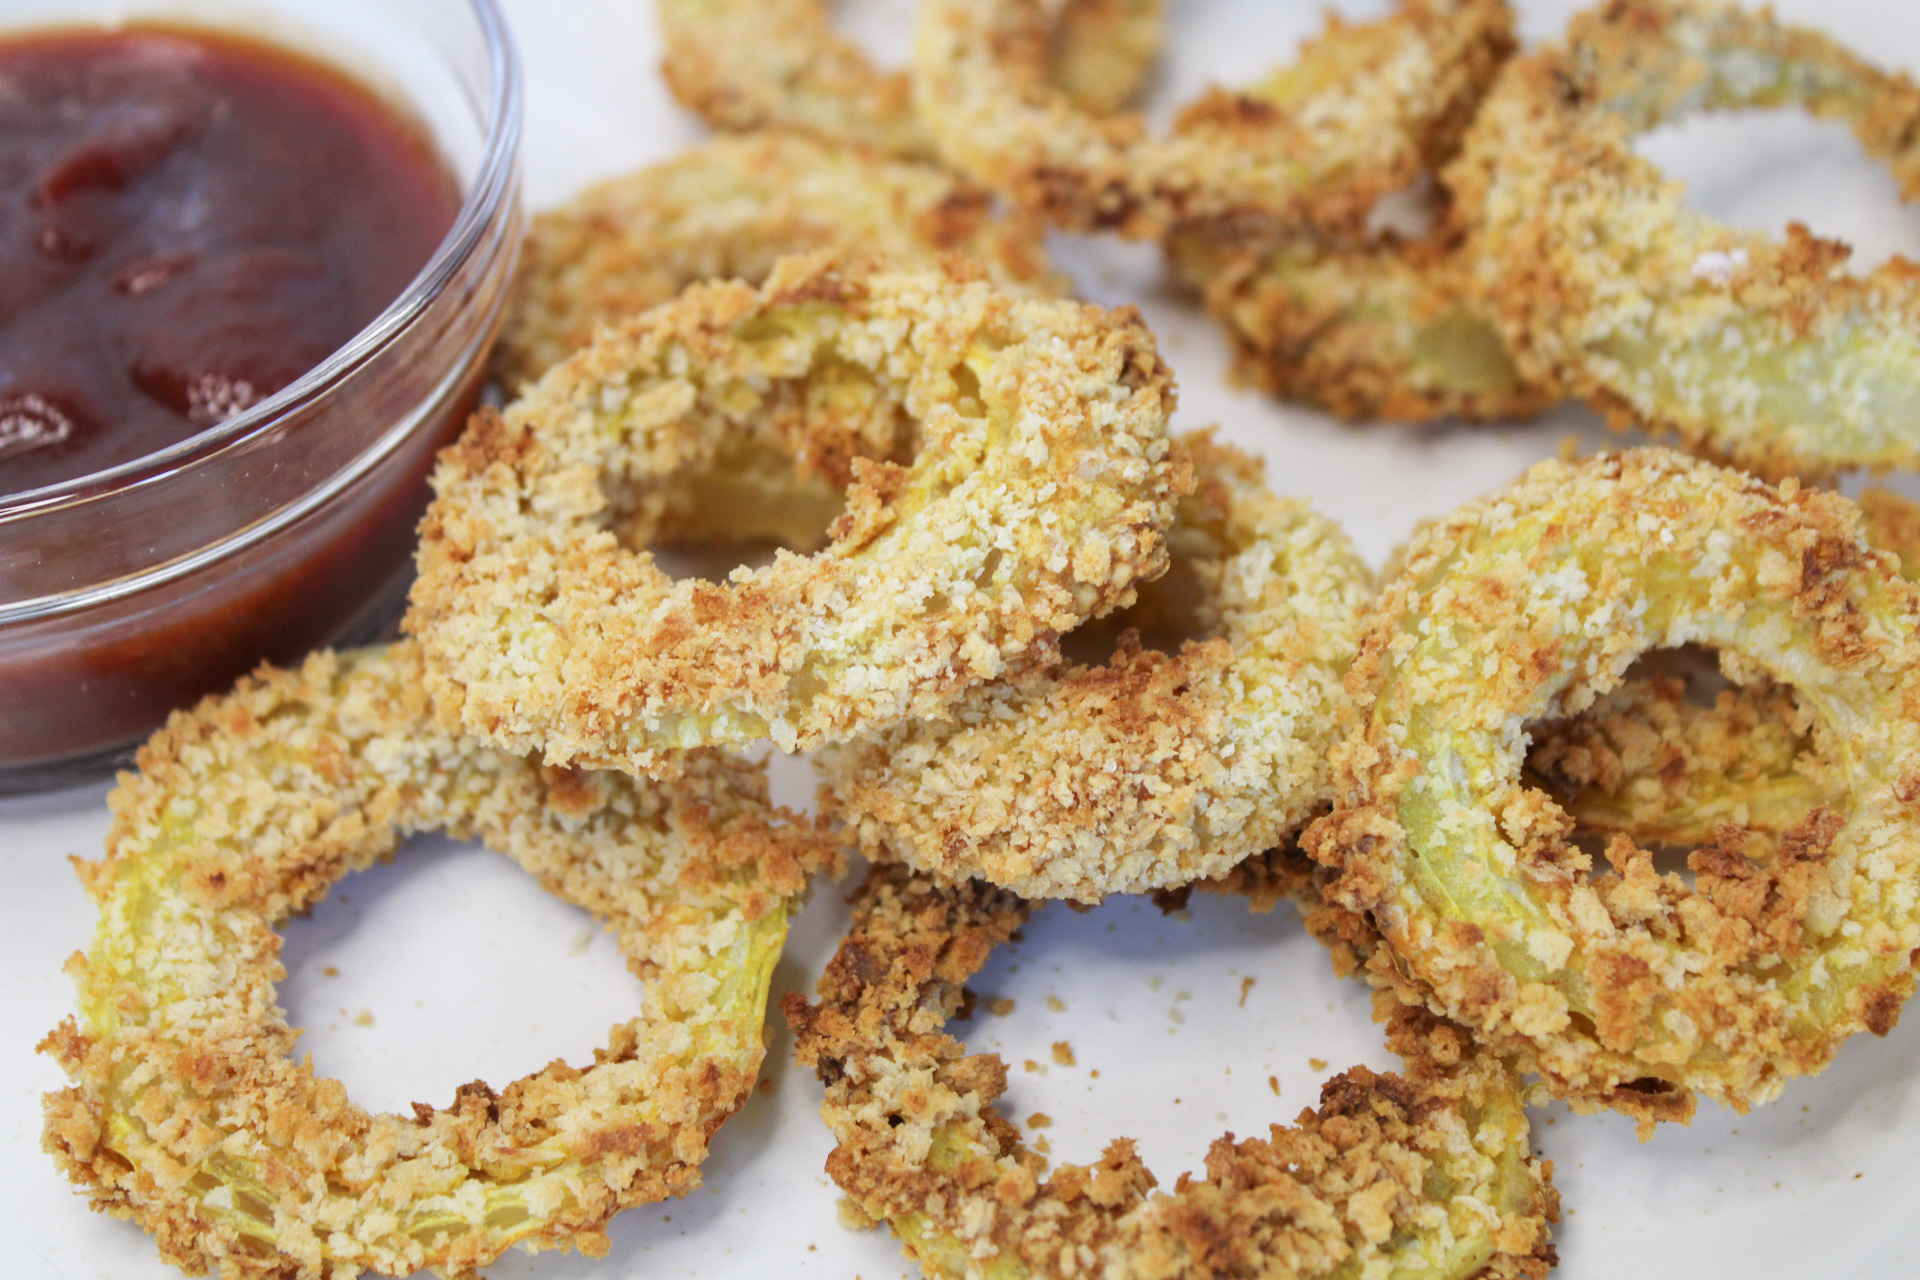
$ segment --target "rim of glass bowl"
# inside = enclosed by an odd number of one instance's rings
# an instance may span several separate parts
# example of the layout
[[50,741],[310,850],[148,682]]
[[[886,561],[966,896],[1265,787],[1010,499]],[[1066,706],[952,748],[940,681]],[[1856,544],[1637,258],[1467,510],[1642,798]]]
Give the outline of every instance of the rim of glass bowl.
[[[523,88],[518,54],[495,0],[467,0],[484,42],[491,80],[483,149],[477,173],[451,228],[423,269],[393,303],[337,351],[280,391],[232,418],[164,449],[100,471],[0,498],[0,529],[34,515],[156,483],[275,424],[294,409],[318,399],[393,343],[440,295],[450,280],[487,238],[506,201],[517,191],[518,150],[522,131]],[[193,553],[99,584],[0,605],[0,625],[41,618],[103,602],[183,575],[262,540],[326,501],[412,433],[390,431],[375,440],[349,467],[277,512],[215,540]]]

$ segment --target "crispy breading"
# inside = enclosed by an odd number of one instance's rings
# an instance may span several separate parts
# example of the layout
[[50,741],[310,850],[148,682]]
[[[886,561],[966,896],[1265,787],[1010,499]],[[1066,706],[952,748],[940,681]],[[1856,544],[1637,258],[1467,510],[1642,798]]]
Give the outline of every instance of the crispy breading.
[[1469,238],[1472,294],[1486,315],[1497,320],[1524,379],[1587,398],[1616,423],[1677,434],[1687,447],[1775,478],[1796,473],[1817,478],[1842,468],[1920,465],[1920,272],[1898,258],[1862,278],[1846,271],[1848,248],[1791,226],[1785,239],[1727,227],[1685,207],[1683,189],[1632,150],[1632,135],[1700,110],[1792,105],[1847,122],[1869,154],[1888,162],[1907,195],[1920,195],[1920,89],[1907,77],[1875,69],[1817,32],[1781,24],[1770,13],[1696,0],[1611,0],[1576,17],[1564,41],[1509,62],[1469,134],[1463,155],[1447,172]]
[[[513,1244],[601,1253],[612,1213],[695,1188],[710,1136],[749,1096],[764,1054],[762,1026],[772,969],[809,872],[834,867],[838,852],[811,825],[770,808],[762,769],[716,752],[697,755],[671,784],[545,768],[440,730],[426,701],[417,649],[407,645],[310,657],[298,671],[264,669],[232,692],[172,717],[119,782],[105,860],[77,865],[101,916],[89,951],[70,962],[82,1008],[45,1041],[75,1084],[46,1098],[45,1146],[101,1211],[136,1220],[155,1235],[164,1258],[191,1274],[215,1271],[225,1280],[324,1280],[373,1271],[471,1276]],[[415,1102],[412,1115],[370,1115],[292,1054],[297,1034],[275,1001],[281,921],[312,908],[344,874],[391,856],[406,834],[431,828],[480,839],[511,857],[549,890],[601,918],[646,984],[642,1010],[580,1069],[559,1061],[496,1092],[477,1080],[441,1109]]]
[[[1913,958],[1920,943],[1920,631],[1920,596],[1864,538],[1857,508],[1837,494],[1762,481],[1657,448],[1535,467],[1520,483],[1466,506],[1416,537],[1399,577],[1387,585],[1350,681],[1361,718],[1335,755],[1336,809],[1303,837],[1310,854],[1337,873],[1326,892],[1333,906],[1367,917],[1389,941],[1366,966],[1373,979],[1476,1029],[1498,1049],[1518,1054],[1574,1105],[1684,1111],[1689,1089],[1743,1108],[1775,1097],[1787,1079],[1820,1070],[1852,1033],[1889,1031],[1914,983]],[[1644,651],[1689,643],[1720,650],[1723,662],[1794,688],[1816,740],[1839,743],[1832,779],[1844,803],[1815,809],[1770,847],[1750,849],[1737,837],[1693,853],[1694,886],[1655,870],[1651,852],[1615,836],[1602,873],[1574,842],[1570,815],[1522,778],[1528,723],[1585,712]]]
[[1070,230],[1113,230],[1134,238],[1155,238],[1184,225],[1232,235],[1255,229],[1294,229],[1305,220],[1347,230],[1358,228],[1381,197],[1410,184],[1425,165],[1449,152],[1464,128],[1492,67],[1511,46],[1511,15],[1503,0],[1404,0],[1396,14],[1377,22],[1350,26],[1330,17],[1327,31],[1304,47],[1298,61],[1249,91],[1212,90],[1185,110],[1169,136],[1152,138],[1138,114],[1097,117],[1078,107],[1047,81],[1050,26],[1046,0],[929,0],[922,8],[913,64],[914,102],[946,161]]
[[1458,1030],[1412,1009],[1396,1016],[1389,1043],[1409,1058],[1404,1077],[1353,1068],[1326,1083],[1319,1106],[1263,1138],[1217,1140],[1209,1151],[1204,1179],[1183,1175],[1171,1193],[1161,1192],[1127,1139],[1116,1139],[1096,1165],[1047,1167],[991,1104],[1006,1088],[1006,1067],[995,1054],[970,1055],[943,1027],[968,1001],[964,983],[1027,918],[1033,904],[977,881],[946,888],[896,863],[876,866],[854,898],[854,923],[822,978],[818,1005],[794,995],[783,1000],[800,1059],[827,1085],[822,1113],[837,1140],[827,1171],[862,1212],[888,1223],[929,1277],[1075,1277],[1202,1280],[1255,1275],[1310,1277],[1408,1272],[1445,1280],[1479,1277],[1540,1280],[1555,1261],[1547,1225],[1558,1217],[1550,1166],[1531,1157],[1517,1077]]
[[1214,875],[1281,840],[1325,804],[1329,795],[1327,758],[1346,698],[1340,683],[1359,642],[1360,614],[1372,595],[1371,575],[1342,532],[1302,501],[1277,498],[1265,487],[1259,461],[1202,433],[1180,439],[1196,473],[1196,492],[1178,504],[1168,538],[1174,567],[1146,592],[1196,595],[1194,618],[1202,635],[1170,655],[1143,649],[1134,634],[1102,665],[1055,667],[970,691],[937,720],[915,721],[820,753],[822,813],[840,821],[870,858],[901,858],[945,881],[978,876],[1024,895],[1097,901],[1107,893],[1138,893]]
[[[659,0],[657,9],[666,51],[660,69],[673,96],[716,128],[735,130],[782,128],[808,133],[826,142],[860,147],[882,155],[924,160],[935,157],[933,141],[913,112],[906,73],[880,71],[854,43],[832,32],[827,0]],[[1163,32],[1164,0],[1060,0],[1050,18],[1046,64],[1049,80],[1086,111],[1102,115],[1120,109],[1139,91],[1157,55]]]
[[[679,749],[771,739],[783,750],[806,749],[937,712],[962,692],[1050,655],[1061,632],[1132,600],[1135,582],[1161,572],[1174,499],[1186,480],[1164,429],[1174,401],[1172,381],[1137,313],[1011,297],[961,269],[915,273],[820,255],[784,260],[759,291],[739,284],[702,286],[601,336],[591,348],[552,370],[501,415],[480,414],[436,470],[407,627],[423,641],[434,699],[469,732],[511,751],[543,750],[549,762],[669,770]],[[800,465],[849,488],[826,550],[734,572],[726,583],[669,579],[644,547],[707,476],[734,484],[734,458],[767,440],[770,428]]]
[[836,247],[887,255],[904,264],[934,265],[945,252],[961,253],[982,263],[994,279],[1013,290],[1065,296],[1068,283],[1050,270],[1038,221],[993,213],[990,193],[931,165],[884,159],[789,133],[718,137],[659,164],[596,185],[533,221],[493,366],[509,388],[531,381],[590,342],[599,329],[670,300],[689,284],[733,278],[758,285],[781,256]]

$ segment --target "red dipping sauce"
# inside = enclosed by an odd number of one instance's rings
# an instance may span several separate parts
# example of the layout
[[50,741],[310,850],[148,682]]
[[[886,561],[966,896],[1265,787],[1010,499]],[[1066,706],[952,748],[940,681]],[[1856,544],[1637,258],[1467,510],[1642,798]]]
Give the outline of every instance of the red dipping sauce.
[[[516,248],[519,217],[511,148],[493,176],[495,209],[429,291],[415,283],[463,211],[461,188],[417,119],[342,72],[275,45],[198,29],[55,30],[0,42],[0,794],[67,782],[148,734],[170,709],[224,688],[262,659],[286,662],[317,646],[365,640],[390,619],[404,585],[431,456],[472,409]],[[403,294],[420,304],[324,378],[243,417],[355,340]]]
[[268,45],[216,36],[138,30],[51,34],[0,43],[0,495],[102,471],[184,440],[278,391],[335,351],[397,298],[444,238],[460,205],[460,192],[418,125],[337,71]]

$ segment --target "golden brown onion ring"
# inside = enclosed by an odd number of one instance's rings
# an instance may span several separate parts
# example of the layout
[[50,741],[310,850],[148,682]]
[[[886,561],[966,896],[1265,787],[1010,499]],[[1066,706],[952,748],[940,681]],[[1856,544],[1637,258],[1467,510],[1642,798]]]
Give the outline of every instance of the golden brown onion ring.
[[815,1069],[827,1090],[822,1112],[837,1141],[827,1171],[860,1210],[889,1225],[927,1276],[1016,1280],[1094,1275],[1144,1280],[1285,1274],[1298,1280],[1364,1274],[1415,1274],[1440,1279],[1543,1277],[1555,1259],[1547,1229],[1558,1213],[1548,1165],[1531,1157],[1518,1077],[1459,1030],[1410,1009],[1396,1016],[1389,1042],[1409,1059],[1404,1077],[1354,1068],[1326,1082],[1319,1107],[1263,1139],[1220,1138],[1209,1150],[1205,1180],[1182,1177],[1173,1193],[1160,1193],[1128,1140],[1115,1140],[1097,1164],[1052,1170],[991,1104],[1006,1089],[1006,1068],[996,1054],[970,1055],[942,1026],[970,1002],[963,984],[1028,918],[1033,904],[976,881],[945,888],[898,864],[875,866],[855,897],[853,926],[822,978],[817,1006],[793,994],[783,1000],[801,1062]]
[[1381,197],[1410,185],[1426,165],[1452,152],[1493,66],[1512,48],[1511,15],[1503,0],[1404,0],[1395,15],[1377,22],[1351,26],[1330,18],[1327,30],[1303,48],[1299,61],[1248,92],[1214,90],[1184,110],[1170,137],[1151,138],[1137,114],[1098,118],[1079,108],[1048,83],[1046,71],[1051,24],[1047,0],[927,0],[922,8],[913,66],[914,100],[946,161],[1070,230],[1113,230],[1134,238],[1155,238],[1184,225],[1232,235],[1314,223],[1351,231],[1360,225]]
[[1179,503],[1167,535],[1174,567],[1144,593],[1184,595],[1203,636],[1170,657],[1124,637],[1119,651],[1101,665],[1056,667],[970,691],[937,720],[916,721],[821,752],[821,810],[843,824],[870,858],[901,858],[945,881],[978,876],[1027,896],[1097,901],[1106,893],[1140,893],[1218,874],[1297,829],[1328,799],[1327,759],[1346,701],[1340,682],[1357,647],[1361,612],[1372,595],[1371,575],[1341,530],[1301,501],[1276,498],[1264,485],[1258,460],[1197,433],[1180,440],[1197,476],[1196,492]]
[[[1542,1073],[1551,1089],[1579,1105],[1615,1105],[1645,1115],[1650,1099],[1695,1090],[1741,1108],[1773,1098],[1787,1079],[1819,1070],[1856,1031],[1888,1032],[1912,986],[1920,932],[1920,597],[1862,537],[1857,512],[1840,496],[1762,482],[1663,450],[1638,450],[1573,465],[1552,463],[1422,532],[1383,595],[1352,680],[1362,720],[1336,754],[1337,807],[1304,837],[1310,854],[1337,873],[1328,899],[1374,924],[1389,942],[1368,966],[1372,978],[1469,1026]],[[1771,853],[1717,845],[1692,854],[1695,886],[1656,871],[1650,852],[1621,837],[1607,845],[1608,874],[1571,841],[1573,821],[1549,796],[1522,781],[1526,723],[1578,713],[1610,688],[1643,651],[1687,643],[1714,648],[1797,692],[1823,740],[1834,743],[1842,806],[1817,809]]]
[[1597,403],[1619,425],[1673,432],[1689,447],[1773,477],[1795,473],[1817,477],[1846,467],[1920,467],[1920,271],[1898,259],[1862,279],[1846,272],[1847,249],[1793,226],[1785,240],[1728,228],[1686,208],[1681,189],[1630,148],[1633,135],[1699,110],[1792,105],[1848,122],[1868,153],[1889,163],[1907,195],[1920,194],[1920,90],[1907,77],[1879,71],[1816,32],[1779,24],[1771,14],[1696,0],[1612,0],[1575,18],[1564,41],[1510,62],[1488,98],[1448,179],[1468,230],[1476,304],[1499,323],[1524,378]]
[[[543,768],[442,731],[426,705],[417,650],[407,645],[311,657],[298,671],[267,670],[169,720],[110,799],[116,815],[104,861],[79,865],[100,917],[90,950],[72,963],[82,1010],[45,1041],[75,1083],[46,1097],[46,1146],[99,1210],[135,1220],[155,1234],[164,1258],[193,1274],[307,1280],[376,1271],[471,1276],[511,1245],[605,1252],[604,1224],[616,1211],[694,1189],[710,1136],[743,1102],[758,1078],[770,977],[808,872],[833,866],[837,853],[818,834],[768,806],[760,768],[713,752],[695,756],[672,784]],[[481,839],[515,860],[551,891],[601,918],[646,984],[642,1009],[584,1069],[557,1062],[496,1092],[479,1082],[461,1087],[446,1110],[416,1103],[411,1116],[369,1114],[292,1052],[297,1034],[275,1002],[281,922],[316,905],[343,875],[390,856],[408,833],[434,829]]]
[[[703,286],[616,329],[533,385],[502,415],[480,414],[437,469],[407,626],[423,640],[434,697],[471,732],[510,751],[544,750],[549,761],[635,769],[669,768],[678,749],[771,739],[784,750],[806,749],[937,712],[963,691],[1044,656],[1059,633],[1132,600],[1133,584],[1165,566],[1164,529],[1183,478],[1165,431],[1173,385],[1136,313],[1011,297],[963,272],[906,272],[818,257],[784,260],[760,291],[738,284]],[[700,488],[741,484],[735,461],[762,450],[771,433],[805,466],[851,488],[826,550],[734,572],[726,583],[669,579],[644,548],[676,507],[708,508],[746,520],[778,518]]]
[[[934,143],[913,112],[906,73],[880,71],[852,42],[832,32],[826,0],[659,0],[658,12],[667,51],[660,69],[674,96],[716,128],[739,131],[778,128],[808,133],[828,143],[860,147],[881,155],[923,160],[935,158]],[[1150,70],[1162,37],[1164,0],[1062,0],[1048,33],[1046,63],[1049,81],[1085,110],[1101,116],[1120,109],[1134,96]]]
[[982,263],[994,279],[1013,290],[1065,295],[1069,289],[1048,267],[1041,226],[1027,217],[994,215],[989,193],[930,165],[879,158],[791,133],[718,137],[662,163],[593,186],[562,207],[533,220],[495,362],[497,374],[509,388],[531,381],[590,342],[597,330],[670,300],[690,284],[722,278],[760,284],[779,257],[820,249],[842,249],[884,254],[904,264],[933,266],[943,253],[961,253]]

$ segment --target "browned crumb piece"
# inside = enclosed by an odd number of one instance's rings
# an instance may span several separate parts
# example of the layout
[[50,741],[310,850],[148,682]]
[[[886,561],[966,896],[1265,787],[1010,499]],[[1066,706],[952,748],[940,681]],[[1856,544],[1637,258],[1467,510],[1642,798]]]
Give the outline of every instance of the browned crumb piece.
[[1072,1067],[1076,1065],[1076,1059],[1071,1045],[1067,1040],[1052,1042],[1051,1051],[1053,1062],[1057,1065],[1065,1067]]
[[1028,1118],[1026,1122],[1029,1128],[1037,1130],[1050,1127],[1053,1122],[1051,1117],[1043,1112],[1034,1112]]
[[1014,1013],[1016,1006],[1015,1000],[1010,997],[996,997],[986,1001],[986,1006],[991,1014],[998,1016],[1009,1016]]
[[[990,1105],[1006,1088],[1006,1067],[995,1054],[970,1055],[940,1029],[966,981],[1027,917],[1029,903],[975,881],[946,888],[898,864],[875,866],[854,898],[854,925],[821,979],[818,1005],[790,995],[782,1004],[796,1035],[798,1056],[827,1085],[823,1115],[837,1140],[827,1171],[870,1215],[885,1218],[929,1276],[1018,1267],[1034,1278],[1087,1275],[1203,1280],[1276,1273],[1307,1279],[1401,1263],[1444,1279],[1543,1277],[1555,1259],[1546,1228],[1558,1215],[1547,1166],[1530,1158],[1516,1079],[1457,1030],[1418,1012],[1403,1011],[1391,1031],[1392,1043],[1410,1058],[1404,1078],[1356,1068],[1328,1082],[1320,1108],[1262,1139],[1216,1141],[1203,1179],[1185,1176],[1163,1193],[1125,1139],[1112,1143],[1099,1163],[1053,1170]],[[1467,1266],[1440,1266],[1437,1255],[1470,1240]]]

